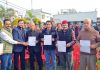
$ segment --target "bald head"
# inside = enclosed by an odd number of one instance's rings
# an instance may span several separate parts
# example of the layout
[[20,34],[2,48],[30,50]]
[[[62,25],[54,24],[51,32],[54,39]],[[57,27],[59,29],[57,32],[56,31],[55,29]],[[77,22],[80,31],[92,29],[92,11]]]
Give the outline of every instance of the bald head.
[[30,28],[33,30],[35,30],[35,23],[34,22],[30,22]]
[[89,30],[90,29],[92,24],[92,20],[90,19],[85,19],[84,21],[84,25],[83,23],[85,30]]
[[92,24],[92,20],[90,19],[86,19],[85,18],[84,23],[87,23]]

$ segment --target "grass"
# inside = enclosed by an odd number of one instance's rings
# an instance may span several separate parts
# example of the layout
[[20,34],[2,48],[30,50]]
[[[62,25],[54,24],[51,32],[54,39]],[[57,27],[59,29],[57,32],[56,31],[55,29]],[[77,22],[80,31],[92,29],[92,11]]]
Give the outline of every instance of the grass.
[[97,61],[98,69],[99,70],[100,70],[100,60]]
[[[98,70],[100,70],[100,60],[97,60]],[[30,70],[29,63],[26,65],[26,70]],[[59,65],[58,67],[57,65],[57,70],[62,70]],[[36,69],[34,70],[38,70],[38,66],[36,62]],[[47,70],[45,68],[45,65],[43,65],[43,70]],[[12,70],[14,70],[13,66],[12,65]],[[52,70],[52,69],[51,68],[51,70]]]

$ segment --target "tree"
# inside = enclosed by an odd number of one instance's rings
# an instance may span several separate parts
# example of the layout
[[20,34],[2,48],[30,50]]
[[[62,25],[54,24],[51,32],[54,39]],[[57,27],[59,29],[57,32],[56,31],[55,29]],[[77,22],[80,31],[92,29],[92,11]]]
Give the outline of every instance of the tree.
[[11,8],[7,8],[7,11],[1,4],[0,7],[0,18],[11,18],[13,16],[17,16],[15,14],[15,10]]
[[17,16],[15,14],[15,10],[11,8],[8,8],[6,11],[6,16],[4,17],[11,18],[13,16]]
[[33,21],[34,23],[38,25],[40,26],[38,27],[40,27],[42,23],[40,19],[36,17],[33,19]]
[[18,20],[21,20],[19,19],[23,20],[27,25],[28,21],[28,20],[24,18],[17,18],[12,22],[12,26],[17,26],[18,24]]
[[0,30],[3,26],[3,24],[1,20],[0,23]]
[[0,6],[0,18],[6,17],[5,16],[5,9],[1,4]]
[[33,14],[32,10],[27,10],[26,13],[26,17],[25,18],[32,21],[37,25],[41,26],[42,22],[41,23],[41,19],[40,19],[35,16],[33,16]]
[[33,15],[32,10],[27,10],[26,13],[26,18],[30,20],[32,20],[34,16]]

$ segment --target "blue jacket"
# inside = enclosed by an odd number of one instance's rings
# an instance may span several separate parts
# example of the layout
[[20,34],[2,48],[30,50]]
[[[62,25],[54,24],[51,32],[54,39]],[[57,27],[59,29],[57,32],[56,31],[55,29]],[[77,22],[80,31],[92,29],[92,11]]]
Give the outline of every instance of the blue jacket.
[[[17,27],[12,30],[13,38],[15,40],[19,42],[25,42],[26,41],[26,37],[25,30],[20,28],[18,25]],[[16,45],[18,44],[14,45],[13,50],[15,52],[22,52],[25,48],[25,46],[20,44]]]

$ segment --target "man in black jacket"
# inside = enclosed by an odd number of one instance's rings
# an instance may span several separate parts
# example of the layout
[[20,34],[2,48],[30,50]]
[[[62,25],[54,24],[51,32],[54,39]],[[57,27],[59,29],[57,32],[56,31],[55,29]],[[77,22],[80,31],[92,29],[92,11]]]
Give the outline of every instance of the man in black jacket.
[[[40,32],[35,30],[37,29],[36,28],[34,23],[32,21],[30,24],[30,29],[27,33],[27,39],[29,46],[28,46],[30,54],[30,70],[35,70],[35,65],[34,67],[35,63],[34,65],[35,60],[38,60],[37,61],[39,66],[39,70],[42,70],[42,64],[41,51],[41,46],[40,42],[41,44],[40,39]],[[35,39],[36,40],[31,42],[34,43],[33,45],[29,43],[29,39],[32,38],[30,39],[35,38]],[[36,59],[35,58],[36,56]]]

